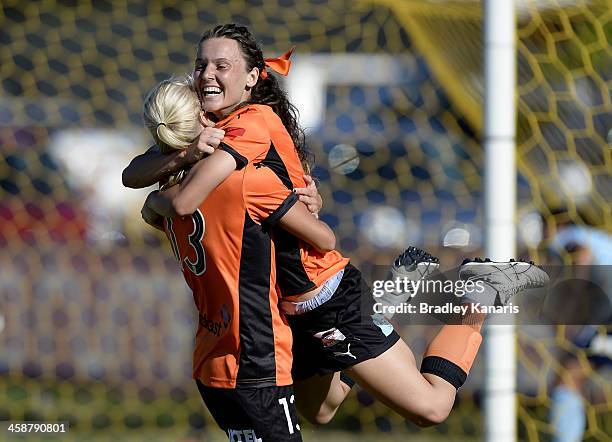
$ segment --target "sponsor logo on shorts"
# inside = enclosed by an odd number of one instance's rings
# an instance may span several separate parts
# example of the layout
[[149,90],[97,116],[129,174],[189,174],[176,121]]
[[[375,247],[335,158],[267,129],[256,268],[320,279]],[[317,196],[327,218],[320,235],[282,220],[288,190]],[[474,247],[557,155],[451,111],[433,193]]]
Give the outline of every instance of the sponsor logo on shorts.
[[357,357],[351,353],[350,348],[351,343],[348,343],[346,352],[333,352],[334,356],[340,357],[341,356],[348,356],[354,359],[357,359]]
[[347,338],[343,333],[336,328],[331,329],[314,334],[314,337],[322,340],[322,342],[325,347],[329,347],[334,345],[339,342],[343,341]]
[[251,429],[237,430],[232,429],[228,429],[229,442],[262,442],[262,439],[257,437],[255,431]]

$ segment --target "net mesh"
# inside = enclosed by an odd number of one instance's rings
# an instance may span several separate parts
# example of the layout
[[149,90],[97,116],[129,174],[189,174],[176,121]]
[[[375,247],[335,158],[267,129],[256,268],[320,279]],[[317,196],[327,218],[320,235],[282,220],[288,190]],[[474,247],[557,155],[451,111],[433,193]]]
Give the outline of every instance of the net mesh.
[[[156,428],[147,439],[190,437],[219,437],[190,379],[194,316],[191,298],[164,239],[144,226],[138,213],[146,193],[124,190],[119,175],[130,159],[151,143],[140,122],[143,97],[158,81],[190,70],[200,32],[219,22],[235,21],[249,26],[272,56],[297,43],[296,61],[303,54],[373,54],[402,59],[401,78],[385,83],[329,84],[325,89],[325,117],[321,125],[308,131],[308,142],[316,158],[315,174],[325,203],[322,217],[336,232],[341,250],[364,270],[375,264],[386,264],[408,243],[424,246],[450,267],[481,248],[482,104],[482,8],[478,1],[220,0],[213,2],[7,1],[0,11],[0,315],[0,420],[70,420],[75,436],[100,433],[125,438],[125,431]],[[518,103],[519,227],[522,252],[545,262],[561,228],[569,223],[611,232],[610,75],[612,16],[605,1],[518,2]],[[522,440],[548,440],[554,430],[548,419],[556,379],[568,370],[558,357],[562,351],[576,354],[589,382],[585,390],[586,440],[604,440],[612,431],[610,378],[587,359],[593,350],[576,342],[577,329],[537,327],[520,331],[519,419]],[[420,430],[362,392],[352,393],[329,428],[305,429],[306,438],[321,440],[330,428],[368,434],[385,432],[470,440],[480,438],[482,363],[478,362],[448,421],[434,429]],[[424,326],[399,331],[419,356],[434,331]],[[563,249],[558,254],[566,264],[577,258]]]

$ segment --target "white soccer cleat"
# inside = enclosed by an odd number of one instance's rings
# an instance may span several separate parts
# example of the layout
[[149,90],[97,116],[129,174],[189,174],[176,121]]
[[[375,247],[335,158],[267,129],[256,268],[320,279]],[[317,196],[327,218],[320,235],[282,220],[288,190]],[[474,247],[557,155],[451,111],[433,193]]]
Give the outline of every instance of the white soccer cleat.
[[[388,280],[395,281],[419,281],[425,279],[439,269],[439,259],[416,247],[410,246],[401,254],[397,257],[391,266],[389,271]],[[414,288],[419,286],[415,284],[400,284],[405,290],[398,290],[386,291],[376,300],[384,306],[392,306],[397,307],[415,295]],[[385,308],[386,313],[383,315],[389,320],[393,315]]]
[[480,281],[484,282],[485,290],[478,293],[476,289],[466,295],[466,299],[477,301],[484,305],[493,305],[497,301],[506,306],[512,297],[523,290],[544,287],[549,283],[549,276],[543,269],[531,262],[513,260],[502,262],[496,262],[486,259],[465,259],[459,270],[460,280],[476,282]]

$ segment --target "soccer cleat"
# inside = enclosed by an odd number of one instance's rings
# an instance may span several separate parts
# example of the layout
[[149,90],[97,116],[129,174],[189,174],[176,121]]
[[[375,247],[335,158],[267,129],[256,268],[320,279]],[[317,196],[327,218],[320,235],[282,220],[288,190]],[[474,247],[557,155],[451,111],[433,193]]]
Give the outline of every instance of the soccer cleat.
[[[425,279],[439,268],[439,259],[416,247],[410,246],[401,254],[396,258],[390,268],[387,279],[391,281],[417,281]],[[414,290],[415,285],[409,284],[404,284],[401,286],[407,290],[398,290],[386,291],[380,296],[375,299],[384,306],[399,306],[415,295]],[[385,309],[385,316],[388,320],[394,315]]]
[[503,262],[497,262],[486,259],[475,258],[464,260],[459,272],[460,279],[466,281],[483,281],[488,289],[481,292],[475,290],[465,295],[467,299],[479,302],[484,305],[492,305],[498,302],[506,306],[512,297],[523,290],[544,287],[549,283],[549,276],[543,269],[532,262],[511,260]]
[[439,268],[439,259],[421,249],[416,247],[410,246],[403,253],[399,255],[393,263],[390,270],[393,279],[398,278],[411,280],[415,281],[425,279]]

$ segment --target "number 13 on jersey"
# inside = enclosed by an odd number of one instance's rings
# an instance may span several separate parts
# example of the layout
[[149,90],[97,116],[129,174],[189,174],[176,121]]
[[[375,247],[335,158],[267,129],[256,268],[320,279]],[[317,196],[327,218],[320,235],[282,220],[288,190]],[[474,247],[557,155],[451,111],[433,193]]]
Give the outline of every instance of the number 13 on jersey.
[[202,242],[205,231],[205,221],[203,216],[199,209],[191,215],[193,227],[191,234],[188,235],[188,240],[190,247],[195,251],[195,260],[193,260],[187,256],[186,256],[181,260],[179,249],[174,229],[172,218],[167,218],[167,226],[172,247],[175,257],[181,262],[193,273],[198,276],[203,274],[206,270],[206,257]]

